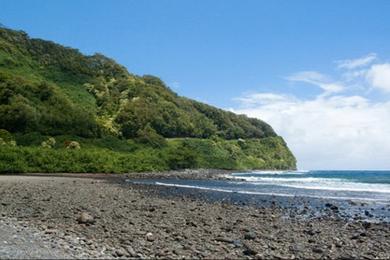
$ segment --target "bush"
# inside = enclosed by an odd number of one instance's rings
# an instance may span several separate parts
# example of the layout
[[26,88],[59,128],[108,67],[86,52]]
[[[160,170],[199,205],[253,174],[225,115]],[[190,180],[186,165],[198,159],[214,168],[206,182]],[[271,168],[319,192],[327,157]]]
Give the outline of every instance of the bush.
[[41,144],[41,146],[44,148],[53,148],[55,146],[56,142],[55,138],[51,137],[49,138],[45,141],[44,140]]
[[198,157],[194,150],[189,145],[184,142],[177,146],[172,149],[169,150],[167,156],[167,162],[170,169],[182,169],[197,168],[198,166]]
[[77,149],[75,150],[81,149],[81,147],[79,143],[80,142],[75,141],[71,141],[67,144],[66,148],[69,149]]
[[14,139],[11,133],[4,129],[0,129],[0,139],[1,137],[4,142],[9,142],[14,140]]
[[148,124],[144,129],[138,131],[137,134],[137,141],[151,146],[152,147],[156,148],[160,148],[166,145],[166,139],[161,136]]
[[0,146],[16,146],[16,142],[13,138],[12,134],[8,132],[8,131],[4,129],[0,129]]

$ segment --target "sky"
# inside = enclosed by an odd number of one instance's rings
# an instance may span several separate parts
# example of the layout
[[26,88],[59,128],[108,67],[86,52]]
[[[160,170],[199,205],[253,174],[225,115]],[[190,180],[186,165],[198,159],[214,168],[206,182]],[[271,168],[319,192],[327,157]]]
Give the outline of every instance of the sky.
[[390,15],[390,1],[334,0],[297,0],[293,1],[263,0],[137,0],[95,1],[81,0],[53,1],[49,0],[0,0],[0,23],[11,28],[24,30],[32,37],[50,40],[79,49],[84,54],[102,53],[116,60],[127,67],[130,72],[141,75],[148,74],[160,76],[176,93],[238,113],[242,113],[265,120],[283,137],[297,158],[299,169],[390,169]]

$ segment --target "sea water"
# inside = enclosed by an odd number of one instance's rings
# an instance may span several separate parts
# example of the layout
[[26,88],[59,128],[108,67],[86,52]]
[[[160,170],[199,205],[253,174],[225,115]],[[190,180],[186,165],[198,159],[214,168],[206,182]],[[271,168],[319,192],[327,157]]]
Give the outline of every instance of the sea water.
[[151,184],[171,187],[180,188],[179,195],[183,190],[191,190],[206,191],[214,197],[223,197],[217,193],[233,194],[232,199],[236,198],[261,205],[268,200],[263,198],[280,198],[285,201],[296,201],[300,202],[304,200],[317,202],[326,200],[339,205],[340,209],[345,209],[345,214],[349,216],[355,216],[360,215],[366,218],[371,216],[371,214],[382,219],[390,220],[390,171],[253,171],[251,172],[238,172],[226,175],[226,179],[220,180],[195,180],[175,179],[153,180],[139,180],[144,184]]
[[227,180],[183,180],[171,179],[150,181],[155,184],[159,185],[198,189],[249,194],[253,194],[281,196],[295,196],[308,197],[327,198],[344,200],[390,202],[390,171],[252,171],[254,172],[234,173],[225,176]]

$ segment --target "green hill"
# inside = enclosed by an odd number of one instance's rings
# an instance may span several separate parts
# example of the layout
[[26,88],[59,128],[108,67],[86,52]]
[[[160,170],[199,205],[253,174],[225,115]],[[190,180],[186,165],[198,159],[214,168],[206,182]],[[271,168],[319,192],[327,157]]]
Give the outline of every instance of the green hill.
[[[0,172],[120,172],[190,168],[261,169],[286,169],[295,168],[295,159],[281,137],[277,136],[271,127],[263,121],[225,111],[193,100],[178,96],[158,78],[150,75],[139,76],[129,73],[125,68],[114,61],[100,54],[85,56],[77,50],[39,39],[32,39],[24,32],[0,28],[0,130],[0,153]],[[71,149],[68,144],[72,141],[79,142],[81,149]],[[56,142],[49,145],[42,144],[52,136]]]

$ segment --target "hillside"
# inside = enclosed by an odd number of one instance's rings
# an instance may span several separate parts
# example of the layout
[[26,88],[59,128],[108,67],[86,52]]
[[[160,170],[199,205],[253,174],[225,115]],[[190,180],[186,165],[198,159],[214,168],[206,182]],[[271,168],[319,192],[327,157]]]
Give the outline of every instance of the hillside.
[[[189,168],[210,167],[235,169],[264,168],[282,169],[295,168],[295,159],[281,137],[277,136],[271,127],[263,121],[225,111],[193,100],[178,96],[158,78],[150,75],[139,76],[129,73],[125,68],[114,61],[100,54],[85,56],[77,50],[39,39],[31,39],[25,32],[0,28],[0,128],[4,145],[0,146],[0,171],[6,172],[31,171],[120,171],[164,170],[174,168]],[[49,158],[46,164],[54,166],[49,169],[42,168],[45,164],[33,161],[40,156]],[[65,149],[71,140],[80,143],[81,149]],[[121,157],[128,159],[133,157],[133,165],[116,162]],[[88,160],[89,156],[98,156],[102,161],[100,165]],[[53,137],[56,142],[46,147],[42,143]],[[65,164],[72,161],[81,168],[68,168]],[[6,139],[16,141],[16,146],[8,145]],[[144,159],[147,163],[138,167],[133,167]],[[208,158],[216,161],[210,163]]]

